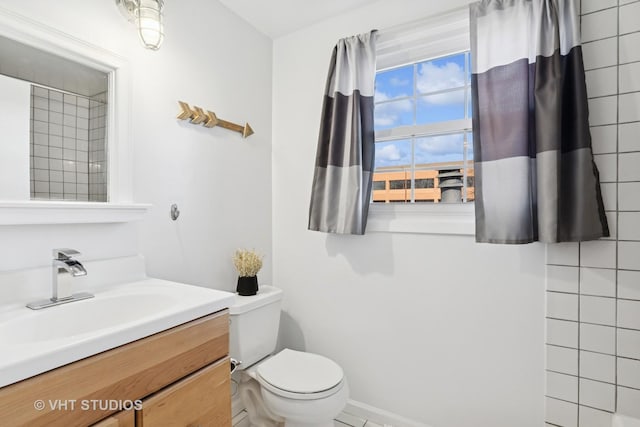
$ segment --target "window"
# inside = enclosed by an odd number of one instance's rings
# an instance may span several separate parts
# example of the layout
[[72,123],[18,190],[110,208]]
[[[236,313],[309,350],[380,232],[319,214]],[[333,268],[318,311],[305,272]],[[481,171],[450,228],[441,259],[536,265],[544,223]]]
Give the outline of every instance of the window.
[[406,189],[411,187],[411,181],[409,180],[391,180],[390,183],[390,190]]
[[[374,182],[385,182],[374,186],[366,231],[473,235],[475,225],[472,202],[474,198],[473,185],[474,181],[470,83],[471,77],[468,8],[460,8],[448,13],[398,26],[380,33],[377,42],[377,72],[375,98],[376,160],[374,167]],[[449,200],[456,203],[442,203]]]
[[373,190],[376,191],[381,190],[385,190],[386,182],[382,180],[377,180],[379,181],[373,181]]
[[434,184],[435,182],[434,178],[417,178],[419,179],[415,179],[415,187],[416,189],[425,188],[434,188]]
[[[427,201],[436,203],[473,201],[473,161],[471,128],[470,53],[467,51],[384,70],[378,72],[376,78],[375,104],[376,160],[374,171],[374,181],[389,181],[389,191],[373,193],[372,202],[388,202],[401,201],[408,202]],[[393,190],[406,190],[404,195],[394,194]],[[446,181],[447,186],[439,186]]]

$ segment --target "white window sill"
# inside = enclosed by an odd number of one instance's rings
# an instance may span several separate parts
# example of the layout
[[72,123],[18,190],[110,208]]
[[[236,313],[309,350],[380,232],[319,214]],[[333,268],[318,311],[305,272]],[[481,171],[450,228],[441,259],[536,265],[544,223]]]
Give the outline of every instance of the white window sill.
[[370,205],[366,232],[380,232],[426,234],[475,235],[475,216],[473,203],[459,204],[428,204],[424,203],[410,204],[374,204]]
[[37,201],[1,201],[0,206],[0,225],[56,224],[106,223],[115,223],[135,221],[140,219],[152,205],[146,204],[131,204],[88,202]]

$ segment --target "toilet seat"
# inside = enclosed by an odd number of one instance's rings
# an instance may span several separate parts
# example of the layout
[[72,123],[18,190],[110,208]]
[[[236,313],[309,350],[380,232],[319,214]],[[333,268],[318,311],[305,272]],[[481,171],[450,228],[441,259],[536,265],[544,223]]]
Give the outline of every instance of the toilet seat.
[[273,393],[283,397],[299,400],[321,399],[337,393],[344,386],[344,374],[342,368],[330,359],[316,354],[284,349],[279,353],[259,364],[256,371],[256,378],[260,384]]

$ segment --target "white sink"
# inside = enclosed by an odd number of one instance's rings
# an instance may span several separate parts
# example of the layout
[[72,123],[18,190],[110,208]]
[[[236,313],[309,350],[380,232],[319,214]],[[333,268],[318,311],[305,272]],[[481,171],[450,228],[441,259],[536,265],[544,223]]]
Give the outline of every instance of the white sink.
[[1,387],[112,348],[122,345],[226,308],[233,303],[235,297],[232,293],[155,279],[147,279],[141,281],[113,286],[99,290],[94,290],[95,298],[70,303],[40,310],[33,310],[17,304],[0,307],[0,382]]

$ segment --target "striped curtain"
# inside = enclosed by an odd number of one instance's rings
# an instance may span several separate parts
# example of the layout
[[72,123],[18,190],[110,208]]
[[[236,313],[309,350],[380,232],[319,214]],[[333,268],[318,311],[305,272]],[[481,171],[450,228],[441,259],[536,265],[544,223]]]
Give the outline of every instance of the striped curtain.
[[588,119],[587,96],[581,46],[578,14],[579,0],[484,0],[470,5],[472,68],[473,134],[474,140],[475,180],[476,238],[478,242],[501,243],[558,242],[594,240],[609,234],[600,188],[599,175],[593,159]]
[[328,74],[324,98],[311,198],[308,229],[317,231],[342,234],[364,234],[371,194],[374,159],[374,118],[375,48],[376,30],[368,33],[339,40],[333,51]]

